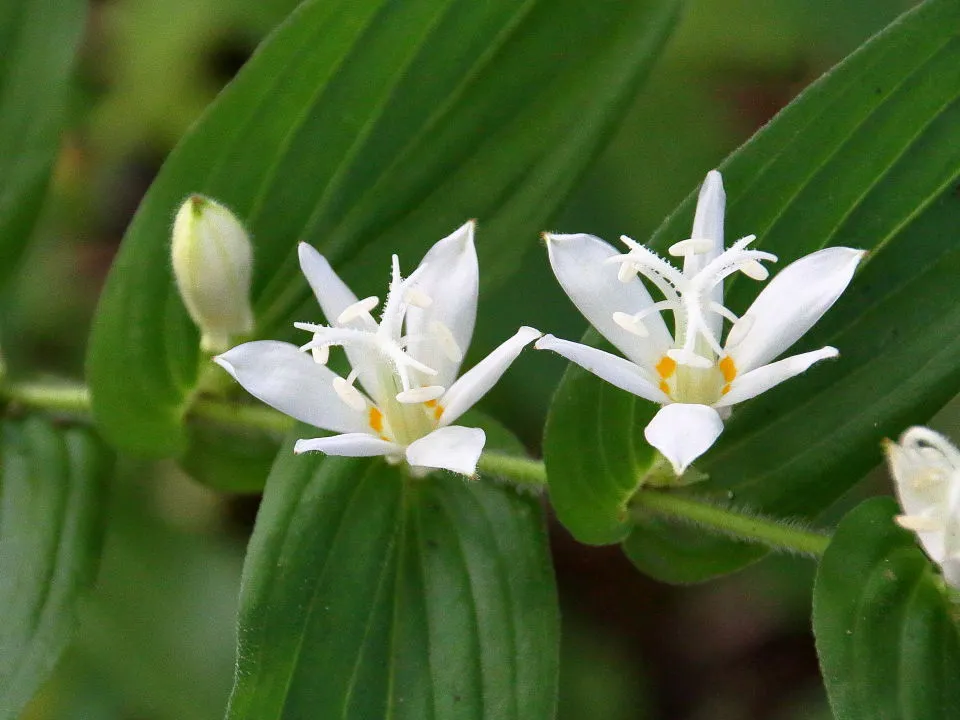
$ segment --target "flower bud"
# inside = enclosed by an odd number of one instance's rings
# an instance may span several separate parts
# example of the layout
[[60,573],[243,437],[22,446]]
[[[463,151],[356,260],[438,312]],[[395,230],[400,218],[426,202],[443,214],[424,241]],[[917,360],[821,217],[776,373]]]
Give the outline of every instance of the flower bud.
[[911,427],[903,434],[897,444],[886,440],[884,448],[898,498],[905,513],[896,518],[897,524],[916,533],[921,544],[929,557],[941,567],[946,583],[960,590],[960,451],[943,436],[925,427]]
[[249,298],[253,263],[251,242],[241,223],[226,207],[209,198],[195,194],[187,198],[177,213],[172,230],[172,260],[175,278],[182,299],[191,317],[201,331],[201,348],[209,353],[223,352],[230,347],[232,336],[248,334],[253,330],[254,322]]

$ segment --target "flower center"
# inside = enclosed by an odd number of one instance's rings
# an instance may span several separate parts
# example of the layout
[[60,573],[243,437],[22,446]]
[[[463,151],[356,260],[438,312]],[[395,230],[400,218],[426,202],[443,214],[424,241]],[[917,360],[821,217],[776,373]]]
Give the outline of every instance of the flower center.
[[[401,336],[409,306],[429,307],[434,300],[414,285],[425,264],[404,280],[400,275],[398,258],[394,254],[389,292],[378,324],[370,314],[380,301],[373,296],[357,301],[345,308],[330,326],[308,323],[294,323],[295,327],[313,333],[312,340],[300,348],[312,352],[314,360],[320,364],[327,364],[330,347],[340,346],[346,349],[354,366],[346,378],[333,378],[333,388],[342,402],[358,412],[367,412],[370,429],[377,437],[406,445],[434,430],[444,410],[438,401],[447,390],[444,386],[429,383],[438,371],[413,357],[407,349],[412,338]],[[435,320],[430,324],[429,333],[447,357],[453,360],[462,360],[462,353],[448,327]],[[360,376],[372,400],[355,387],[354,383]]]

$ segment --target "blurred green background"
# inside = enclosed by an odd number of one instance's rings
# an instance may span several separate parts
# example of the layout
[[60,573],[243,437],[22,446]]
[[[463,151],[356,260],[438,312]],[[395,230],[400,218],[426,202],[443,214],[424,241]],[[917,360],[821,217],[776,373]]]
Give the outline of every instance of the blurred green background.
[[[274,24],[295,6],[294,0],[114,0],[92,2],[75,97],[49,200],[31,252],[6,300],[1,337],[8,364],[21,373],[82,375],[84,344],[99,289],[127,223],[166,154]],[[719,720],[829,718],[808,624],[812,565],[808,561],[777,557],[722,581],[691,588],[663,587],[637,574],[616,548],[583,548],[556,526],[552,535],[564,621],[559,718]],[[222,717],[233,674],[234,616],[243,552],[256,510],[256,498],[223,496],[198,485],[172,465],[124,461],[114,485],[100,586],[84,610],[80,638],[26,715],[30,718],[114,718],[128,720],[203,720]],[[613,241],[621,232],[641,240],[722,159],[808,84],[910,5],[907,0],[855,3],[838,0],[702,0],[690,2],[676,33],[613,140],[549,230],[588,231]],[[510,282],[483,298],[471,356],[474,360],[523,324],[575,339],[585,324],[555,283],[537,238],[529,238],[530,251]],[[564,367],[559,359],[526,353],[486,401],[486,409],[506,421],[536,453],[549,396]],[[730,235],[746,235],[752,228],[732,228]]]

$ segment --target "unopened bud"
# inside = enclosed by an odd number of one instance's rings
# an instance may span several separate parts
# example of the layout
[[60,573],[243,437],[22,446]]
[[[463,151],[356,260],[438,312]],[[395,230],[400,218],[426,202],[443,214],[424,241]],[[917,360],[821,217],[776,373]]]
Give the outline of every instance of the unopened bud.
[[253,262],[251,242],[243,226],[227,208],[213,200],[200,195],[190,195],[182,205],[175,218],[172,235],[172,258],[174,273],[181,297],[191,317],[201,331],[201,348],[208,352],[223,352],[230,348],[231,337],[250,333],[255,325],[249,299]]

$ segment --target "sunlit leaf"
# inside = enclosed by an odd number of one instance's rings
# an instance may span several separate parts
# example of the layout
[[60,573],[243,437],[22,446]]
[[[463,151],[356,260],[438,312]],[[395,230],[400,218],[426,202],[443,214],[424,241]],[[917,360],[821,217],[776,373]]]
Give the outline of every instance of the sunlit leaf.
[[[810,88],[721,166],[728,195],[727,238],[757,233],[759,246],[780,256],[779,267],[822,246],[841,245],[871,250],[849,290],[819,324],[789,352],[801,352],[830,344],[840,349],[841,357],[736,408],[720,441],[696,466],[711,478],[695,490],[775,516],[815,517],[879,461],[879,439],[928,417],[960,390],[960,284],[960,246],[956,241],[956,219],[960,210],[960,145],[955,141],[960,115],[960,39],[954,31],[960,19],[960,5],[953,0],[932,0],[909,12]],[[618,411],[604,412],[598,428],[596,414],[581,408],[582,434],[617,436],[633,414],[646,414],[648,402],[625,396]],[[695,197],[691,195],[657,232],[651,243],[660,249],[689,235]],[[726,302],[736,314],[743,313],[758,290],[755,282],[741,276],[728,284]],[[582,480],[561,467],[549,475],[554,494],[563,486],[589,500]],[[603,474],[613,452],[591,443],[581,464]],[[708,568],[716,552],[736,552],[733,545],[710,538],[703,547],[704,558],[690,560]],[[643,526],[630,541],[640,569],[656,574],[635,548],[658,529]],[[585,379],[571,370],[556,397],[582,396],[573,385]],[[561,514],[563,522],[574,530],[583,518]],[[552,414],[567,413],[567,422],[576,423],[578,415],[554,406]],[[699,574],[689,567],[678,571],[689,578]],[[618,507],[609,505],[606,517],[614,517]],[[579,432],[575,426],[563,430],[572,437]],[[646,452],[622,447],[621,454]],[[667,536],[650,542],[668,544]]]
[[440,473],[416,480],[382,461],[293,455],[288,445],[281,453],[269,479],[245,565],[241,601],[237,674],[228,719],[327,717],[356,718],[476,718],[532,720],[552,717],[556,690],[558,614],[540,501],[511,489]]
[[864,720],[868,718],[953,718],[960,704],[960,637],[956,623],[959,607],[949,600],[941,577],[919,547],[913,534],[899,528],[892,519],[899,510],[891,499],[873,499],[856,508],[841,523],[820,564],[814,591],[813,625],[823,673],[831,705],[838,720]]
[[86,3],[79,0],[32,0],[28,2],[5,2],[0,5],[0,148],[0,283],[9,276],[25,248],[42,203],[52,166],[59,147],[59,135],[64,114],[70,75],[86,17]]
[[4,420],[0,425],[0,454],[0,662],[0,718],[15,718],[56,664],[75,629],[79,604],[94,582],[100,554],[105,476],[111,468],[107,453],[95,436],[81,428],[59,429],[44,420],[33,418],[23,421]]
[[537,246],[537,235],[614,127],[674,22],[679,0],[581,2],[577,0],[412,0],[400,3],[380,0],[311,0],[302,5],[266,42],[169,158],[131,225],[104,292],[91,342],[89,365],[96,415],[112,441],[138,452],[176,453],[185,446],[182,417],[198,378],[197,336],[176,294],[169,270],[168,237],[171,216],[185,195],[199,190],[224,202],[247,221],[256,242],[254,290],[259,337],[288,333],[291,320],[301,318],[310,293],[297,268],[295,246],[300,239],[317,245],[361,295],[384,285],[390,253],[399,251],[408,269],[427,247],[471,217],[478,218],[482,278],[488,284],[512,270],[523,251]]

